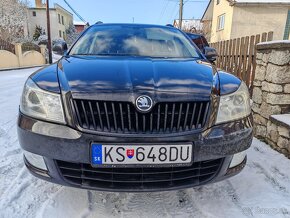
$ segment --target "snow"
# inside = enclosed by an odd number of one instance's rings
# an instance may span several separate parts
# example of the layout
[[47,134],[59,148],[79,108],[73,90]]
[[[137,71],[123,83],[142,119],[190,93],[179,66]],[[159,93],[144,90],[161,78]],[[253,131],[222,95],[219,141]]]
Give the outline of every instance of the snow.
[[17,139],[16,124],[19,100],[24,83],[27,77],[38,68],[7,71],[0,71],[0,151],[0,218],[9,217],[18,218],[28,217],[51,218],[81,217],[85,218],[96,217],[179,217],[183,218],[190,217],[238,217],[286,217],[290,218],[290,160],[281,154],[273,150],[267,145],[255,139],[252,146],[248,152],[248,162],[244,170],[238,175],[222,182],[191,189],[167,192],[145,193],[110,193],[64,187],[43,181],[34,177],[28,172],[23,163],[21,150]]
[[289,44],[290,42],[290,40],[275,40],[273,41],[261,42],[256,45],[264,45],[279,44]]
[[86,25],[86,23],[82,21],[73,21],[73,25],[77,25],[84,26]]
[[53,51],[52,54],[52,61],[53,63],[58,61],[62,56],[54,53]]
[[240,3],[290,3],[290,0],[235,0],[235,2]]
[[281,114],[277,115],[271,115],[271,117],[277,120],[282,123],[284,123],[290,127],[290,114]]

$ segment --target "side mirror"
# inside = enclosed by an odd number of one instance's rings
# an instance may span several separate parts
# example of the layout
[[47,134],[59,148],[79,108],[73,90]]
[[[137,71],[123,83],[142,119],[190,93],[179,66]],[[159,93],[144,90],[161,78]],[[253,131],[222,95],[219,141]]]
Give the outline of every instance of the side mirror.
[[68,47],[66,43],[67,42],[59,42],[55,44],[52,49],[55,54],[61,55],[65,55],[68,49]]
[[218,55],[215,48],[209,47],[204,47],[204,54],[205,56],[209,61],[214,62],[216,59]]

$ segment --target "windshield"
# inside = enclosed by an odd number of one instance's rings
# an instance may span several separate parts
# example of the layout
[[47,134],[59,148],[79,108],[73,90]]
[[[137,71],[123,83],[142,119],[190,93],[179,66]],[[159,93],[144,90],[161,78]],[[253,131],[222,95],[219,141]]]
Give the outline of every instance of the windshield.
[[125,26],[119,25],[102,25],[98,26],[94,26],[89,29],[85,33],[76,43],[72,48],[69,55],[93,55],[126,56],[134,56],[158,58],[199,58],[201,57],[196,49],[185,36],[176,29],[157,27],[149,27],[130,25]]

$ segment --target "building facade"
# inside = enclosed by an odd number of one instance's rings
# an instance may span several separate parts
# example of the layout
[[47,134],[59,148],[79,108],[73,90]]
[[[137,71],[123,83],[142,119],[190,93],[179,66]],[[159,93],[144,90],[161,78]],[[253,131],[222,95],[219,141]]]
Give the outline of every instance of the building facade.
[[245,36],[260,34],[266,32],[273,31],[274,35],[273,39],[276,40],[289,39],[290,17],[290,0],[234,0],[211,0],[201,19],[205,26],[207,26],[209,30],[207,36],[210,42],[214,42],[232,39]]
[[86,29],[87,25],[87,24],[81,21],[74,21],[73,23],[77,33],[80,33]]
[[[73,14],[72,14],[58,4],[54,4],[54,8],[50,8],[50,16],[51,38],[53,39],[57,39],[59,38],[66,39],[66,30],[70,27],[68,26],[73,25]],[[33,36],[35,32],[36,26],[40,26],[44,31],[46,34],[47,32],[47,28],[46,9],[46,5],[41,2],[43,1],[39,0],[35,0],[35,7],[31,8],[29,8],[28,13],[28,34],[31,38]]]

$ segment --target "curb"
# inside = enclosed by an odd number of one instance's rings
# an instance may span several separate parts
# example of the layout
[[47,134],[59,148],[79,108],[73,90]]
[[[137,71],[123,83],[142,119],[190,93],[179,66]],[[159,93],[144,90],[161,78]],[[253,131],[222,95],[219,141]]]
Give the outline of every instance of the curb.
[[50,64],[43,64],[45,65],[41,65],[29,66],[25,67],[13,68],[4,68],[0,69],[0,73],[2,71],[8,71],[17,70],[26,69],[40,67],[48,66]]

